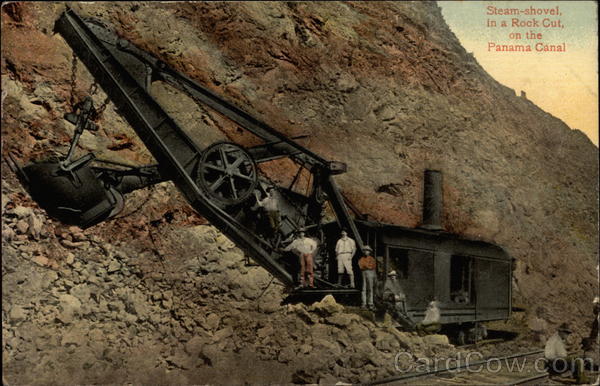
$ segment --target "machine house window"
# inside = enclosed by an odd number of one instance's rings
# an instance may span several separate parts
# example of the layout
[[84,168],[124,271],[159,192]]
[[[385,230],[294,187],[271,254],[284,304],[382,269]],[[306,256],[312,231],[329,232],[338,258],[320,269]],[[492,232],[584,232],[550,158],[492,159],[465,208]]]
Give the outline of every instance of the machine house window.
[[473,258],[466,256],[454,255],[451,257],[450,268],[450,300],[459,304],[469,304],[473,303],[474,297],[473,272]]

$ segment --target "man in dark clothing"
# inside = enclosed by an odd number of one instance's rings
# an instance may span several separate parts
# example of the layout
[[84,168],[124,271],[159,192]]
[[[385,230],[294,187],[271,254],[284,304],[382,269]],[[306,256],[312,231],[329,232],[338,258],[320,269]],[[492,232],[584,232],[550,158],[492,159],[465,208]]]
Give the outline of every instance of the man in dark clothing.
[[414,329],[415,325],[407,313],[406,304],[406,296],[399,282],[398,281],[396,271],[393,270],[388,273],[388,276],[384,286],[383,299],[387,309],[393,318],[400,323],[403,328]]

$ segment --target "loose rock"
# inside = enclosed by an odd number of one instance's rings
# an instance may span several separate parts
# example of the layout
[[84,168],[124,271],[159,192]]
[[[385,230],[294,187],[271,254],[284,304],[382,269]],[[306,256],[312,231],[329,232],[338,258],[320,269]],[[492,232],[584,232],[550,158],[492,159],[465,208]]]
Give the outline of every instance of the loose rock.
[[17,228],[18,233],[22,234],[26,234],[28,229],[29,229],[29,224],[27,221],[23,220],[19,220],[16,225],[16,230]]
[[332,315],[339,312],[343,311],[344,307],[336,302],[334,297],[331,295],[326,295],[321,301],[314,304],[310,307],[310,310],[318,313],[322,315]]
[[27,314],[24,308],[21,306],[16,305],[12,307],[10,311],[9,316],[11,323],[13,323],[17,324],[23,321],[27,318]]
[[50,263],[47,257],[39,255],[33,258],[32,261],[38,265],[43,266],[48,266]]

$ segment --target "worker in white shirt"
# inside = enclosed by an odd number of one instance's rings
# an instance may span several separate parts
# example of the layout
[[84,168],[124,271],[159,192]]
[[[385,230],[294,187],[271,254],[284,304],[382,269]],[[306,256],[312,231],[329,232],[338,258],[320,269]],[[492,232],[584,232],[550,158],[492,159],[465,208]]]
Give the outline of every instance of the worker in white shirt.
[[342,285],[342,276],[345,270],[348,274],[350,279],[350,287],[354,289],[354,277],[352,265],[352,260],[354,255],[356,251],[356,245],[355,241],[347,236],[347,232],[343,229],[341,233],[341,238],[337,241],[335,250],[338,266],[338,285]]
[[308,272],[309,280],[309,286],[314,289],[314,281],[313,258],[317,248],[317,242],[313,239],[305,236],[305,231],[300,230],[296,239],[285,248],[282,250],[287,251],[294,251],[299,256],[300,264],[300,286],[305,288],[305,276]]
[[441,314],[438,305],[438,301],[433,300],[429,304],[425,313],[424,320],[416,325],[416,329],[419,335],[425,335],[437,333],[441,330]]
[[544,353],[547,368],[550,374],[555,375],[561,374],[570,371],[578,383],[585,382],[585,378],[583,364],[583,359],[572,356],[569,356],[564,342],[572,332],[566,323],[561,324],[556,333],[551,336],[547,341],[545,346]]
[[547,340],[544,351],[546,360],[549,361],[554,361],[559,358],[566,359],[567,355],[566,347],[564,341],[571,333],[571,332],[567,325],[564,322],[559,328],[555,334],[554,334]]
[[269,186],[266,190],[266,197],[261,200],[258,195],[258,190],[254,192],[258,205],[263,208],[266,213],[268,220],[275,237],[279,230],[280,224],[280,214],[279,201],[274,186]]

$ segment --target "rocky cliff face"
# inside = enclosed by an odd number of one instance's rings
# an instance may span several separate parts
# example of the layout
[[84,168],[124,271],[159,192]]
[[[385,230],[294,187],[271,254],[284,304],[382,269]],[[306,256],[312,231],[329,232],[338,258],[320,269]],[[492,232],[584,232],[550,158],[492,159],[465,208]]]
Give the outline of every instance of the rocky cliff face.
[[[444,173],[444,225],[448,231],[500,244],[517,259],[513,289],[516,303],[528,310],[514,315],[513,324],[524,332],[528,327],[545,333],[565,320],[581,335],[588,334],[592,299],[597,290],[598,230],[597,148],[583,135],[492,79],[462,47],[448,28],[434,2],[336,3],[138,3],[70,4],[80,15],[96,18],[114,26],[118,33],[290,136],[309,134],[301,143],[322,156],[348,163],[349,172],[336,178],[344,191],[360,210],[381,221],[416,227],[420,221],[422,169],[435,167]],[[182,383],[262,381],[301,382],[365,381],[393,373],[393,357],[400,348],[413,351],[416,356],[456,353],[446,342],[427,342],[343,310],[329,300],[317,306],[279,306],[281,289],[270,281],[260,268],[244,266],[242,254],[187,206],[169,182],[132,195],[122,217],[81,232],[50,221],[20,189],[12,173],[2,168],[3,249],[3,366],[7,381],[17,383],[74,383],[91,382]],[[68,44],[51,30],[65,4],[15,3],[2,7],[2,155],[12,150],[25,159],[66,151],[73,127],[61,119],[72,101],[86,95],[94,81],[81,63],[74,62]],[[222,138],[252,144],[233,124],[166,85],[156,84],[151,92],[203,147]],[[81,146],[104,158],[133,163],[150,162],[152,158],[110,102],[98,123],[102,129],[83,136]],[[283,161],[262,169],[269,177],[283,182],[291,178]],[[93,97],[98,106],[106,97],[100,89]]]

